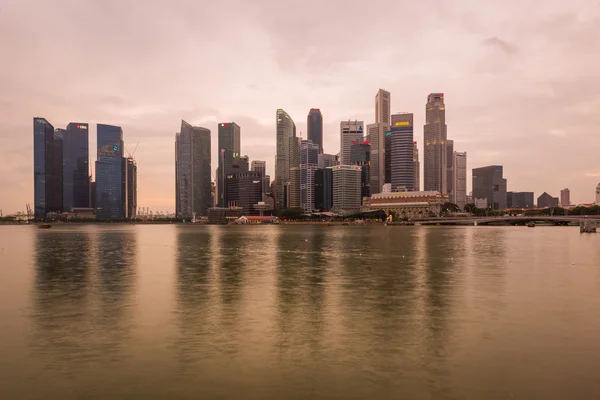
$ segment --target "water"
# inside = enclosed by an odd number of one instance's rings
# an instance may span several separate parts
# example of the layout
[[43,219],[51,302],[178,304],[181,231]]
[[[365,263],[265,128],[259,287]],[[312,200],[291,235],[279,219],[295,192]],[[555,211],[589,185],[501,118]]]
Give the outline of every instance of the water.
[[99,225],[56,227],[46,231],[29,226],[0,226],[0,397],[4,399],[201,399],[536,399],[600,399],[600,235],[581,235],[576,227],[473,227],[163,226]]

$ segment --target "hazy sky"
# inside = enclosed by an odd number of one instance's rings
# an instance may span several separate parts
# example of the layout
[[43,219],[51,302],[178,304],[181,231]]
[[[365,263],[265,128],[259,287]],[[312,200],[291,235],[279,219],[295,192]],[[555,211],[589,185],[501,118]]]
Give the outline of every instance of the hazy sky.
[[32,117],[43,116],[56,127],[64,127],[69,121],[90,123],[90,153],[92,164],[96,157],[96,122],[123,126],[126,147],[131,150],[140,142],[135,156],[138,162],[138,205],[157,210],[174,210],[174,139],[182,120],[212,129],[213,173],[217,165],[217,121],[236,121],[242,128],[242,153],[254,160],[266,160],[272,174],[275,154],[275,109],[284,108],[296,122],[299,136],[306,136],[306,116],[311,107],[321,108],[324,116],[324,148],[327,153],[339,152],[339,121],[352,118],[374,123],[374,96],[380,87],[392,92],[392,112],[414,112],[418,146],[422,150],[425,105],[428,92],[445,92],[449,139],[455,139],[455,150],[468,152],[469,184],[471,168],[493,164],[503,164],[509,190],[559,195],[559,190],[569,186],[573,202],[593,202],[595,186],[600,182],[600,3],[596,0],[527,0],[496,2],[472,0],[372,0],[365,2],[330,0],[277,1],[271,0],[194,1],[114,0],[1,0],[0,9],[0,208],[6,213],[25,209],[25,203],[33,203]]

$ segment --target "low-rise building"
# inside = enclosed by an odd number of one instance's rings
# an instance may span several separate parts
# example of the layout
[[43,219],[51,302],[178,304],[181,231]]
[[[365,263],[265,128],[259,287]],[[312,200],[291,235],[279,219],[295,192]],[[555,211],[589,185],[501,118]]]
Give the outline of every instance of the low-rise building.
[[365,204],[362,208],[363,212],[382,210],[388,214],[393,211],[397,216],[402,216],[410,218],[427,217],[430,212],[438,215],[441,213],[443,204],[448,202],[448,195],[442,195],[436,191],[408,191],[406,192],[385,192],[374,194],[370,197],[366,199]]

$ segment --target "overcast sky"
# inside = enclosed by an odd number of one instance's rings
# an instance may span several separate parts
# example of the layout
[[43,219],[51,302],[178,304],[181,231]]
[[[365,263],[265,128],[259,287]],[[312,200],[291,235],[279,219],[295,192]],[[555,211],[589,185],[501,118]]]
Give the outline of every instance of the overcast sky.
[[275,109],[284,108],[295,120],[300,136],[306,136],[306,116],[311,107],[320,108],[324,116],[324,147],[327,154],[339,152],[339,121],[353,119],[374,123],[374,96],[380,87],[391,92],[392,112],[415,112],[415,137],[421,150],[426,98],[430,92],[445,92],[449,140],[454,138],[456,151],[468,151],[469,189],[471,168],[502,163],[510,191],[534,191],[536,197],[545,191],[557,197],[561,188],[570,187],[572,202],[593,202],[595,186],[600,182],[600,3],[596,0],[527,0],[496,2],[473,0],[372,0],[365,2],[334,0],[273,1],[259,0],[204,1],[106,0],[1,0],[0,9],[0,208],[6,213],[25,209],[25,203],[33,203],[32,117],[45,117],[56,127],[64,127],[69,121],[90,123],[90,154],[92,165],[96,157],[96,122],[123,126],[126,147],[131,151],[139,141],[135,156],[138,162],[138,205],[156,210],[174,210],[174,139],[182,120],[212,129],[213,175],[217,165],[217,122],[236,121],[242,128],[242,153],[254,160],[265,160],[272,174],[275,151]]

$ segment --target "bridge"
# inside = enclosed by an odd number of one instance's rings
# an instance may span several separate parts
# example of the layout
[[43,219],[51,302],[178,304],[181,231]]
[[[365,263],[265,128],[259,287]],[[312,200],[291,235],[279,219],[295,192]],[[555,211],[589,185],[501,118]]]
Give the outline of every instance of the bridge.
[[450,217],[430,218],[414,219],[410,222],[423,225],[488,225],[492,224],[505,225],[524,225],[531,222],[541,222],[550,223],[557,225],[580,224],[586,221],[593,221],[600,226],[600,215],[590,215],[586,216],[578,215],[573,215],[569,216],[510,216],[488,217]]

